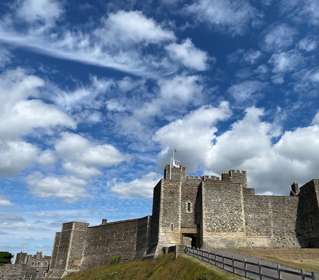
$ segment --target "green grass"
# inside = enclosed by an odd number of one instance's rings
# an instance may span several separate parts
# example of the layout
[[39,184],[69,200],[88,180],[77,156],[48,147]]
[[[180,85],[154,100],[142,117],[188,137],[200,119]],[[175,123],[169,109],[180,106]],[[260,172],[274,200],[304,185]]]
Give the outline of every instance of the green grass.
[[179,257],[176,259],[171,255],[167,255],[154,260],[136,261],[119,264],[110,265],[96,268],[81,272],[72,274],[63,279],[68,280],[214,280],[230,280],[235,278],[233,275],[224,273],[207,266],[203,265],[196,261],[194,261],[190,258],[183,257]]
[[299,248],[293,249],[272,249],[268,248],[260,249],[262,248],[247,249],[241,248],[243,249],[233,249],[232,251],[245,255],[250,256],[254,256],[262,258],[282,264],[288,266],[306,270],[311,271],[319,272],[319,249],[302,248],[298,249]]

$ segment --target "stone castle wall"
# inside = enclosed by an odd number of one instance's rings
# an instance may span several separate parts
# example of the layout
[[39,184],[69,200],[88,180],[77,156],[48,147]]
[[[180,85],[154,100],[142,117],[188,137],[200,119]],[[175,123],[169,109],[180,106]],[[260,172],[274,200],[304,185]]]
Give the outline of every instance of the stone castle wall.
[[311,181],[307,183],[302,187],[301,187],[299,196],[300,200],[297,210],[297,235],[300,242],[303,247],[319,247],[319,180],[317,179]]
[[202,183],[202,202],[203,200],[202,211],[203,226],[202,246],[207,249],[213,247],[245,247],[245,222],[244,213],[243,190],[243,186],[238,183],[234,183],[227,181],[208,180]]
[[105,223],[97,226],[89,227],[87,223],[73,222],[63,224],[62,231],[56,234],[53,252],[53,257],[51,263],[48,279],[59,279],[69,273],[100,265],[109,264],[115,258],[121,261],[129,261],[144,256],[149,246],[149,241],[151,218],[148,216],[143,218],[117,222]]
[[223,173],[221,177],[211,176],[186,176],[186,169],[173,164],[165,167],[164,176],[154,188],[152,217],[102,224],[97,226],[90,227],[85,223],[72,222],[64,224],[61,233],[57,233],[54,246],[49,279],[57,279],[66,273],[99,265],[110,263],[115,256],[123,261],[143,258],[147,255],[158,255],[162,253],[162,247],[185,244],[204,248],[251,247],[319,247],[319,180],[313,180],[292,192],[292,196],[277,196],[255,195],[255,190],[247,187],[247,176],[245,171],[232,170]]
[[268,196],[244,195],[247,244],[248,247],[301,247],[296,236],[296,230],[297,210],[299,201],[298,197]]
[[144,217],[146,218],[117,222],[109,223],[102,225],[91,227],[88,228],[86,242],[86,246],[83,254],[83,258],[81,266],[81,269],[86,269],[95,266],[110,263],[114,257],[118,258],[122,261],[127,261],[142,257],[146,252],[148,245],[149,231],[150,217]]

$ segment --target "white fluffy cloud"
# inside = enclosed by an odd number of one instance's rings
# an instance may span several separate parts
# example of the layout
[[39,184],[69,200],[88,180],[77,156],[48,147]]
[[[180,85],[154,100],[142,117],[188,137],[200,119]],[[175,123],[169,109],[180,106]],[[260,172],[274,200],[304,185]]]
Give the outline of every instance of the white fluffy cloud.
[[300,65],[303,61],[303,57],[298,52],[292,51],[287,51],[289,52],[284,52],[276,53],[272,55],[269,61],[273,66],[273,71],[277,73],[290,72],[296,69],[296,67]]
[[298,22],[299,21],[305,22],[311,25],[318,26],[319,22],[319,4],[317,0],[300,0],[296,1],[288,0],[282,0],[280,4],[281,4],[281,8],[282,12],[286,14],[289,18],[294,20]]
[[312,121],[312,124],[317,125],[319,125],[319,112],[317,112],[317,113],[314,117]]
[[44,128],[49,129],[58,126],[70,127],[74,128],[76,125],[74,121],[67,115],[56,107],[50,104],[47,104],[36,98],[40,97],[40,90],[45,87],[45,82],[37,76],[27,74],[22,70],[19,69],[6,72],[0,76],[0,116],[1,120],[0,125],[0,130],[1,138],[14,138],[32,132],[32,130],[39,128]]
[[2,196],[0,196],[0,207],[3,206],[11,206],[12,204],[8,199]]
[[202,22],[202,21],[206,22],[211,25],[218,28],[225,29],[233,33],[238,34],[243,33],[248,25],[258,16],[256,9],[252,7],[249,1],[243,0],[236,1],[228,0],[221,1],[217,0],[198,0],[186,8],[187,12],[194,15],[197,21]]
[[316,49],[318,45],[318,40],[316,38],[312,37],[306,37],[299,41],[298,46],[300,49],[305,51],[310,52]]
[[172,43],[167,46],[166,47],[166,51],[167,50],[170,57],[174,60],[178,61],[186,67],[196,70],[201,71],[206,70],[208,57],[207,53],[195,47],[190,39],[186,39],[185,41],[179,44],[177,43]]
[[72,202],[78,200],[87,196],[87,187],[90,183],[90,178],[101,175],[101,168],[114,166],[128,159],[128,156],[124,155],[113,146],[109,144],[100,144],[89,140],[79,134],[64,132],[56,142],[54,151],[44,151],[40,156],[38,160],[41,164],[48,164],[59,161],[58,162],[64,170],[63,175],[47,174],[37,172],[32,174],[27,177],[27,181],[30,191],[35,195],[41,197],[54,197],[62,199],[68,202]]
[[[156,77],[160,73],[171,72],[175,66],[161,55],[155,53],[146,55],[142,48],[150,44],[158,44],[158,48],[163,48],[163,43],[167,41],[173,41],[176,39],[173,31],[166,29],[159,23],[153,19],[146,17],[141,11],[128,11],[120,10],[101,20],[99,26],[90,30],[89,32],[78,29],[70,31],[56,28],[55,17],[53,17],[43,25],[39,24],[35,25],[29,22],[25,27],[26,33],[16,29],[14,20],[9,20],[0,24],[0,41],[17,46],[26,47],[32,51],[51,56],[114,69],[143,76]],[[41,2],[57,3],[55,1],[41,0]],[[34,0],[27,0],[25,1],[38,2]],[[42,10],[47,12],[47,8]],[[40,17],[39,13],[35,14]],[[139,45],[134,47],[135,44]]]
[[264,38],[264,42],[263,47],[264,47],[268,50],[275,51],[285,50],[293,44],[295,36],[296,36],[296,31],[291,27],[285,24],[282,24],[271,27],[270,29],[267,33]]
[[58,155],[66,161],[78,162],[79,163],[90,166],[102,167],[104,166],[106,167],[118,164],[127,159],[127,156],[124,155],[113,146],[109,144],[96,144],[81,136],[77,134],[71,133],[63,133],[61,139],[59,139],[55,145],[55,149]]
[[[227,118],[229,114],[227,110],[217,118],[209,118],[197,110],[176,121],[165,126],[156,133],[154,139],[160,143],[162,148],[160,156],[167,155],[169,149],[177,148],[177,156],[186,166],[193,169],[199,166],[206,167],[207,172],[218,173],[230,169],[242,169],[248,171],[249,181],[250,186],[256,188],[258,193],[270,192],[278,194],[287,194],[289,186],[295,179],[302,184],[313,178],[318,178],[319,160],[319,128],[316,115],[311,125],[293,130],[281,132],[275,124],[263,121],[264,110],[252,107],[247,109],[244,118],[234,122],[229,130],[217,135],[216,123]],[[216,113],[222,108],[214,108]]]
[[178,155],[178,159],[185,163],[190,169],[194,169],[201,165],[201,166],[206,165],[207,157],[207,153],[212,147],[215,137],[215,133],[217,130],[214,125],[219,121],[227,119],[230,115],[230,110],[227,102],[222,102],[219,107],[205,106],[191,112],[180,119],[176,120],[161,128],[154,135],[153,139],[160,144],[161,148],[160,158],[165,162],[169,159],[171,150],[176,148]]
[[119,44],[142,43],[158,43],[163,41],[174,40],[175,36],[173,32],[163,28],[156,22],[152,19],[145,16],[142,12],[138,11],[125,11],[121,10],[114,13],[110,14],[106,20],[103,27],[97,31],[98,35],[103,37],[106,41],[107,44]]
[[38,155],[39,151],[37,147],[29,143],[22,141],[0,141],[0,175],[6,176],[13,175],[18,172],[22,170],[28,166],[36,160]]
[[54,22],[60,17],[63,12],[63,7],[62,9],[61,3],[56,0],[23,0],[18,3],[18,5],[16,13],[19,18],[24,20],[30,23],[43,23],[51,25]]
[[0,68],[4,67],[5,66],[10,63],[10,62],[12,58],[12,56],[10,52],[2,46],[0,46]]
[[228,90],[228,91],[238,103],[240,103],[245,102],[249,100],[252,101],[256,100],[256,99],[264,87],[264,84],[261,82],[252,80],[248,80],[232,85]]
[[114,181],[111,185],[111,190],[115,193],[123,197],[136,197],[151,198],[153,194],[153,189],[155,185],[159,180],[161,177],[160,175],[154,172],[151,172],[141,177],[128,182],[118,181]]
[[51,160],[49,155],[41,152],[35,144],[30,144],[22,138],[31,134],[37,129],[48,130],[52,130],[58,127],[68,127],[73,128],[77,125],[68,115],[61,111],[54,105],[45,103],[39,99],[41,91],[45,89],[45,82],[37,76],[31,75],[20,69],[3,72],[0,76],[0,116],[1,120],[0,125],[0,175],[12,175],[22,170],[33,163],[37,161],[42,164]]
[[53,151],[48,150],[44,150],[46,151],[41,152],[37,159],[38,163],[42,164],[43,165],[51,165],[56,162],[56,157]]
[[85,187],[87,183],[87,181],[83,179],[72,176],[45,176],[40,173],[35,173],[28,176],[27,179],[30,191],[35,195],[43,198],[54,197],[60,198],[71,202],[77,200],[86,196],[87,195]]
[[167,109],[175,111],[182,110],[185,106],[194,101],[195,99],[200,101],[203,89],[200,77],[196,75],[177,75],[172,78],[168,79],[162,79],[158,80],[159,92],[156,98],[149,102],[146,102],[142,107],[137,109],[134,113],[134,116],[139,120],[145,120],[150,117],[154,116],[160,112],[166,111]]

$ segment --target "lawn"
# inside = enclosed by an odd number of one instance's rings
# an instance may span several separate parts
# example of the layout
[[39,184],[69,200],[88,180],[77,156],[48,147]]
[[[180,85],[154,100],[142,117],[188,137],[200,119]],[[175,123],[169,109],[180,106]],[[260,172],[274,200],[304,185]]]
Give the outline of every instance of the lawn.
[[172,255],[167,255],[154,260],[136,261],[119,264],[110,265],[96,268],[81,272],[72,274],[63,279],[72,280],[164,280],[230,280],[236,278],[235,276],[220,271],[211,267],[209,267],[187,257],[179,257],[176,259]]
[[253,248],[255,249],[237,249],[232,251],[239,253],[243,255],[259,257],[285,265],[300,268],[309,271],[314,271],[319,272],[319,249],[310,249],[306,248],[298,249],[259,249]]

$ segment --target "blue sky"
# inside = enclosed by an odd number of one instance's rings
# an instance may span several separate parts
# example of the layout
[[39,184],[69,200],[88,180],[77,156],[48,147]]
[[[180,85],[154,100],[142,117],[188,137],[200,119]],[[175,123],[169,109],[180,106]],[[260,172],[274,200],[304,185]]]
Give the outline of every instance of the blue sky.
[[287,194],[290,183],[295,180],[302,184],[310,179],[319,177],[319,61],[318,50],[319,0],[241,1],[224,0],[94,1],[20,0],[0,2],[0,250],[18,251],[26,250],[32,253],[38,250],[51,254],[55,230],[59,230],[62,222],[73,220],[86,221],[96,225],[103,218],[114,220],[143,216],[151,213],[152,188],[161,176],[163,166],[170,158],[172,149],[177,149],[177,158],[187,167],[190,174],[218,174],[227,169],[243,169],[248,171],[249,184],[261,194]]

